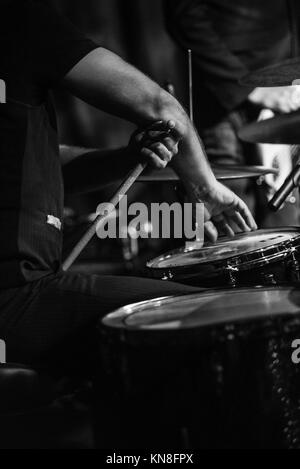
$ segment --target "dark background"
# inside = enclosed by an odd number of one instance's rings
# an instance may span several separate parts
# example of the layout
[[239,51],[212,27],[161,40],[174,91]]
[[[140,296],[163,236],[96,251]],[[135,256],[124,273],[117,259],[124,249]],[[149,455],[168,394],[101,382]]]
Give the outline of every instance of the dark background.
[[[186,77],[187,60],[183,51],[179,51],[169,37],[164,27],[163,8],[163,0],[50,0],[52,4],[67,17],[89,37],[101,45],[115,52],[141,70],[163,86],[167,80],[175,85],[177,96],[185,106],[187,99],[185,92],[187,88]],[[127,144],[132,128],[130,124],[101,112],[75,98],[59,93],[57,99],[60,128],[60,139],[62,143],[81,145],[89,147],[109,147],[113,148]]]

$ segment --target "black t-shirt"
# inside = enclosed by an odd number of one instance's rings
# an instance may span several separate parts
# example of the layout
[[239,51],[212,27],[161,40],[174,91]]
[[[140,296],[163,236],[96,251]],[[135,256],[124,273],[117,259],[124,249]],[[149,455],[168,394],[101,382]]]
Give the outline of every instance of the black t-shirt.
[[6,104],[0,104],[0,289],[19,286],[58,271],[61,265],[63,189],[55,113],[49,93],[81,59],[98,46],[86,38],[70,23],[42,2],[31,0],[25,1],[0,0],[1,16],[0,41],[0,78],[6,82]]
[[280,62],[292,56],[298,47],[299,13],[299,0],[164,0],[166,21],[170,33],[179,45],[185,49],[191,48],[193,52],[193,61],[195,76],[195,102],[200,103],[196,109],[197,119],[204,128],[213,125],[247,100],[252,88],[242,86],[239,82],[242,77],[251,71]]

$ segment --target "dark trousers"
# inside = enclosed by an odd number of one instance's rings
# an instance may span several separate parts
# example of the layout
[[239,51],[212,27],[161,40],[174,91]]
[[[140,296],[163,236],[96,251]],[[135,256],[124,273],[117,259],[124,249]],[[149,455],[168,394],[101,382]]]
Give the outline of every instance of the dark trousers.
[[64,375],[89,376],[93,372],[97,357],[97,326],[101,317],[117,308],[131,303],[164,296],[197,292],[199,289],[178,284],[140,278],[124,277],[117,277],[76,274],[69,273],[50,276],[36,282],[19,288],[0,291],[0,338],[7,343],[7,362],[26,364],[59,378]]

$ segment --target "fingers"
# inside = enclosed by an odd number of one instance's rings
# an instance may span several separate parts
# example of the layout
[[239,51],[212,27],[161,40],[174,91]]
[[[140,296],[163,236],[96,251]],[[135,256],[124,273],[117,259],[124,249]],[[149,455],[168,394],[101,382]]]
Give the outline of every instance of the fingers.
[[173,152],[169,151],[164,144],[163,144],[159,142],[151,145],[150,144],[149,150],[150,150],[163,162],[165,166],[164,167],[168,165],[172,159],[174,155]]
[[163,169],[167,166],[168,162],[169,161],[164,160],[153,151],[149,148],[144,147],[141,151],[141,155],[145,158],[152,167],[159,169]]
[[[253,216],[250,211],[247,205],[240,199],[238,199],[238,203],[236,207],[235,208],[235,212],[239,214],[240,215],[239,219],[242,218],[249,228],[253,231],[257,230],[258,228]],[[235,217],[234,213],[233,216]]]
[[245,232],[255,231],[258,228],[250,212],[247,214],[248,209],[246,206],[246,210],[244,216],[246,217],[247,223],[243,217],[240,212],[234,211],[229,214],[220,214],[211,218],[211,220],[206,222],[204,226],[205,230],[205,235],[211,242],[215,243],[220,235],[225,235],[230,237],[234,237],[236,233],[240,231]]
[[174,141],[172,138],[168,137],[167,137],[162,140],[163,145],[171,152],[175,155],[178,154],[178,142]]
[[162,121],[157,121],[152,124],[148,127],[144,129],[144,132],[155,131],[161,131],[159,132],[166,131],[174,131],[176,127],[176,125],[174,121],[172,120],[166,121],[168,122],[164,121],[160,120]]
[[216,242],[218,238],[218,232],[216,228],[212,222],[210,221],[209,221],[205,223],[204,228],[204,232],[207,239],[213,243],[217,243]]
[[178,152],[179,137],[176,132],[176,125],[174,121],[170,120],[168,122],[160,121],[154,123],[142,131],[135,133],[135,141],[138,145],[141,155],[154,167],[158,169],[165,168],[166,166]]
[[[245,203],[240,199],[238,199],[237,207],[226,211],[221,215],[217,217],[213,218],[214,223],[221,228],[223,232],[230,236],[234,236],[235,233],[239,231],[244,232],[249,232],[257,230],[257,225],[249,209]],[[220,216],[223,219],[218,220]]]
[[170,130],[169,131],[170,135],[174,138],[179,142],[182,138],[183,137],[181,132],[179,130],[174,121],[169,121],[168,124]]
[[142,147],[150,148],[152,151],[157,152],[158,156],[164,155],[166,154],[166,150],[171,154],[171,158],[178,154],[179,149],[178,142],[176,141],[165,133],[163,134],[155,135],[151,132],[148,139],[144,138],[141,144]]
[[[157,121],[152,124],[146,128],[142,129],[139,129],[135,132],[134,137],[137,142],[141,142],[144,139],[149,139],[158,140],[164,137],[164,136],[171,135],[171,132],[175,132],[175,128],[176,126],[174,121],[170,121],[166,122],[162,121]],[[172,137],[175,138],[174,135],[172,133]]]
[[148,127],[140,131],[142,133],[145,135],[149,135],[149,137],[151,133],[165,133],[169,135],[174,139],[178,140],[179,141],[182,137],[178,129],[177,129],[175,121],[171,120],[167,121],[158,121],[152,124]]
[[176,155],[178,151],[177,147],[173,147],[171,152],[162,142],[158,142],[148,146],[144,146],[141,150],[141,154],[146,158],[151,165],[158,169],[164,168],[171,162],[172,158]]
[[161,139],[157,141],[153,141],[149,140],[150,141],[145,141],[143,145],[149,148],[151,147],[154,151],[156,149],[160,150],[163,147],[173,154],[175,156],[178,152],[178,144],[175,142],[170,138],[166,137],[167,138],[161,138]]
[[158,142],[153,144],[149,147],[149,148],[158,156],[164,161],[168,164],[171,160],[174,154],[173,151],[171,151],[166,147],[164,143]]
[[228,220],[229,220],[235,223],[239,229],[243,232],[250,232],[251,230],[251,228],[246,222],[239,212],[234,211],[234,212],[227,216]]
[[[227,236],[233,237],[236,233],[254,231],[258,228],[252,215],[247,205],[236,195],[229,189],[219,183],[216,183],[215,188],[206,197],[204,202],[205,210],[205,221],[207,222],[205,226],[205,233],[210,240],[214,242],[217,240],[218,234],[224,234]],[[192,201],[196,195],[192,192]]]
[[210,221],[205,223],[205,233],[207,237],[211,242],[215,243],[220,235],[224,235],[233,238],[239,231],[246,232],[251,232],[250,228],[246,225],[244,220],[238,213],[233,216],[229,217],[225,216],[213,217]]
[[[167,139],[170,140],[169,133],[165,131],[161,131],[153,130],[147,132],[143,131],[143,132],[136,133],[135,137],[134,137],[136,142],[142,147],[143,146],[148,147],[153,143],[157,142],[161,142]],[[173,141],[173,145],[175,145],[175,141]]]
[[[151,139],[142,141],[142,154],[145,156],[151,156],[151,164],[158,168],[164,167],[171,162],[172,158],[178,153],[178,143],[173,140],[172,138],[168,137],[164,133],[164,137],[160,136],[159,141],[153,141],[153,135]],[[157,164],[157,160],[157,156],[165,165]],[[144,150],[149,150],[152,152],[146,151]],[[154,155],[156,156],[154,159]]]
[[144,141],[151,140],[152,142],[159,141],[169,136],[169,132],[165,131],[151,130],[152,131],[143,132],[143,135]]
[[157,142],[161,142],[172,152],[174,148],[178,148],[178,144],[179,142],[168,133],[166,132],[151,131],[144,134],[143,140],[143,144],[148,144]]
[[247,232],[254,231],[258,228],[250,211],[247,206],[242,200],[238,199],[238,206],[229,210],[225,210],[222,212],[215,215],[209,215],[210,220],[206,222],[205,227],[205,233],[209,240],[213,242],[217,241],[219,235],[224,235],[230,237],[234,237],[236,233],[243,232]]
[[142,134],[143,133],[145,137],[149,136],[148,137],[156,139],[157,138],[162,138],[162,134],[169,135],[171,139],[176,141],[178,144],[182,137],[178,129],[177,129],[175,121],[171,120],[167,121],[168,122],[160,121],[156,122],[147,128],[143,130]]
[[213,222],[218,232],[230,237],[234,237],[235,233],[235,231],[232,227],[230,223],[230,222],[225,215],[221,214],[220,215],[213,217],[211,221]]

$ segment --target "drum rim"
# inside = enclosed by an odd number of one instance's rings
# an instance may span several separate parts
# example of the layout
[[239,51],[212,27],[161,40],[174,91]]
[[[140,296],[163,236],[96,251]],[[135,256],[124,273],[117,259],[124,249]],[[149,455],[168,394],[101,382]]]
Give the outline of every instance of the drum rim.
[[[292,292],[299,289],[299,286],[291,284],[287,286],[268,286],[264,285],[251,287],[244,287],[233,289],[229,287],[227,288],[213,288],[215,289],[208,288],[198,292],[198,293],[181,294],[161,297],[134,303],[119,308],[105,316],[100,320],[99,327],[104,327],[111,330],[124,331],[127,333],[167,333],[173,331],[173,328],[159,329],[154,330],[152,329],[143,329],[132,327],[128,327],[125,322],[126,318],[133,314],[137,310],[152,303],[162,302],[163,301],[170,302],[177,298],[195,298],[199,296],[212,296],[218,293],[226,293],[232,295],[243,293],[251,294],[251,292],[264,291],[288,291]],[[226,322],[222,322],[217,326],[226,326]],[[204,328],[210,326],[197,326],[197,328]],[[261,320],[268,320],[268,317],[262,317]],[[189,330],[189,328],[181,328],[180,330]],[[289,313],[288,316],[294,316],[294,313]],[[300,305],[299,307],[299,314],[300,312]],[[193,326],[191,330],[195,329]]]
[[[274,245],[259,249],[254,249],[246,253],[229,255],[225,258],[213,261],[206,260],[203,262],[198,262],[193,264],[176,266],[169,266],[159,267],[159,262],[165,261],[168,256],[177,255],[181,252],[189,252],[183,248],[178,248],[180,249],[170,251],[147,262],[146,267],[153,273],[165,273],[168,279],[173,278],[172,272],[175,273],[192,273],[195,269],[212,265],[217,266],[221,266],[224,268],[235,268],[238,270],[243,270],[243,266],[246,269],[253,264],[257,266],[265,265],[280,259],[282,257],[286,257],[289,253],[289,249],[297,247],[297,243],[300,239],[300,227],[283,227],[264,229],[259,230],[252,233],[263,233],[285,232],[294,231],[299,233],[292,240],[283,241]],[[223,237],[224,241],[233,239],[235,238]],[[243,233],[240,235],[244,235],[248,233]]]

